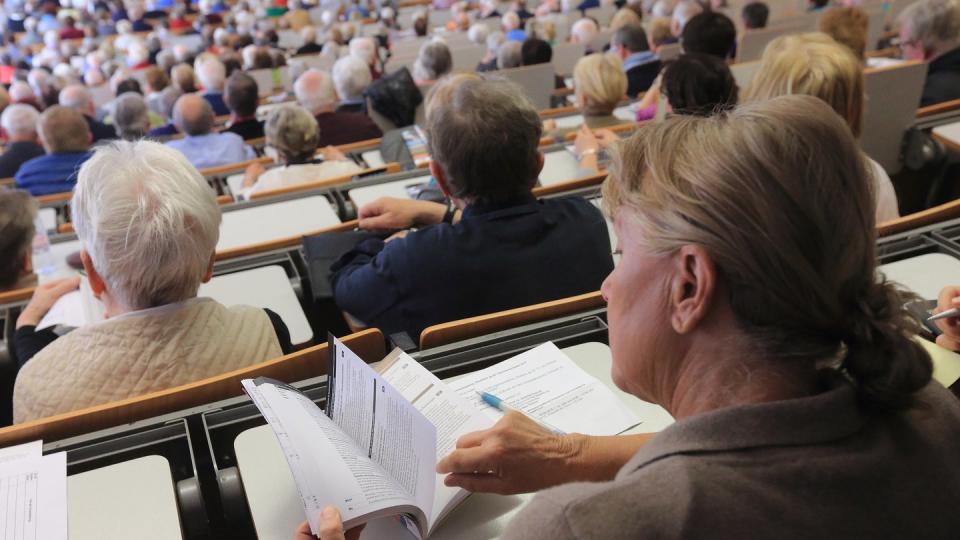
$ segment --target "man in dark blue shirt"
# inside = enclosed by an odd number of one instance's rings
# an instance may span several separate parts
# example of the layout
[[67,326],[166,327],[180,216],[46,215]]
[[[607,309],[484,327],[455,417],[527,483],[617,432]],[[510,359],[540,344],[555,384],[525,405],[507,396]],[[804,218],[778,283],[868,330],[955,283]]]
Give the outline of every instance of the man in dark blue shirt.
[[39,132],[41,142],[47,154],[29,160],[22,164],[16,174],[15,181],[17,187],[28,191],[35,196],[71,191],[76,183],[76,175],[80,166],[89,156],[88,151],[92,138],[83,115],[76,110],[61,106],[52,106],[40,115]]
[[535,108],[516,85],[503,81],[485,81],[474,75],[458,75],[439,82],[428,97],[426,131],[432,158],[430,170],[440,188],[453,203],[453,210],[437,203],[382,198],[359,210],[361,229],[403,229],[415,226],[420,229],[384,242],[379,240],[367,240],[334,264],[332,282],[337,306],[364,322],[388,333],[406,332],[414,341],[429,325],[596,291],[613,266],[605,218],[591,203],[579,197],[537,201],[531,193],[543,165],[543,154],[537,149],[543,126]]

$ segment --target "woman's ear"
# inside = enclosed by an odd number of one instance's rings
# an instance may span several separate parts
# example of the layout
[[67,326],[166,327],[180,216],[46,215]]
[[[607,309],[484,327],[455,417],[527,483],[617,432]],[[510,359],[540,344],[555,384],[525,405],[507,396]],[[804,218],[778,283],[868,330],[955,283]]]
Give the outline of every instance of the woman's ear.
[[105,285],[103,280],[92,264],[92,260],[89,255],[84,249],[80,252],[81,261],[93,294],[96,298],[100,298],[105,290]]
[[674,273],[670,283],[670,322],[674,330],[679,334],[688,333],[697,327],[709,313],[714,304],[717,287],[717,271],[712,258],[702,246],[687,245],[680,248],[674,255]]

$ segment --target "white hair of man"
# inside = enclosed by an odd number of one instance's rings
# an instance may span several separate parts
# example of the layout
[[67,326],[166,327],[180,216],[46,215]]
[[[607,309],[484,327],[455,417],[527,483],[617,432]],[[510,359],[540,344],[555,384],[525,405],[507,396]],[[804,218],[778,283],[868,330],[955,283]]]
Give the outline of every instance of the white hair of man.
[[703,8],[700,3],[694,0],[685,0],[677,4],[673,10],[671,24],[671,29],[675,36],[679,36],[687,22],[696,15],[703,12]]
[[489,35],[489,29],[485,24],[479,23],[475,23],[468,29],[468,38],[470,42],[480,46],[484,46]]
[[123,35],[128,35],[133,33],[133,26],[131,22],[126,19],[122,19],[116,23],[116,30],[118,34]]
[[501,18],[501,25],[505,32],[509,32],[516,29],[520,28],[521,21],[517,13],[513,11],[511,11],[504,14]]
[[144,140],[136,142],[120,141],[99,147],[80,169],[71,205],[73,221],[83,247],[113,300],[126,311],[134,311],[186,300],[195,297],[200,284],[207,273],[218,241],[221,212],[213,192],[205,180],[180,152],[158,143]]
[[353,39],[349,43],[349,51],[350,55],[360,59],[369,65],[373,65],[376,62],[377,48],[376,40],[372,37],[358,37]]
[[452,70],[452,56],[449,48],[443,40],[438,39],[434,39],[420,46],[417,58],[413,65],[413,78],[417,81],[435,81]]
[[372,77],[368,65],[361,60],[352,56],[347,56],[338,60],[333,66],[332,73],[334,84],[337,92],[341,100],[346,101],[356,101],[362,99],[363,91],[372,83]]
[[27,81],[34,93],[38,98],[42,99],[45,92],[46,92],[52,87],[53,83],[51,75],[46,71],[42,69],[31,69],[28,74]]
[[321,13],[321,22],[324,28],[327,28],[333,24],[336,20],[336,16],[334,12],[330,10],[326,10]]
[[916,40],[931,57],[936,56],[956,47],[960,40],[960,0],[921,0],[906,7],[897,18],[901,27],[905,29],[909,38]]
[[672,0],[657,0],[652,7],[651,12],[654,18],[672,18],[672,14],[676,3]]
[[48,48],[54,50],[59,50],[60,38],[58,32],[55,30],[47,30],[43,36],[44,45]]
[[203,53],[197,58],[194,64],[194,68],[200,83],[206,92],[223,90],[226,76],[226,69],[223,63],[215,56],[208,53]]
[[9,93],[11,100],[16,102],[27,101],[31,101],[37,99],[31,88],[26,82],[20,81],[16,81],[9,87]]
[[22,140],[35,139],[37,135],[37,123],[39,119],[39,113],[34,107],[24,104],[13,104],[5,108],[0,118],[0,125],[9,139]]
[[95,113],[95,107],[93,98],[89,90],[84,85],[74,84],[66,87],[60,92],[58,101],[61,106],[71,108],[78,111],[87,116],[93,116]]
[[241,51],[241,55],[245,69],[252,69],[255,63],[255,58],[259,48],[256,44],[251,44],[244,47]]
[[297,79],[294,85],[294,90],[297,101],[301,106],[315,115],[327,110],[332,110],[337,102],[337,95],[332,78],[328,73],[315,69],[309,69]]
[[594,20],[587,18],[581,18],[574,23],[570,30],[571,40],[572,42],[584,45],[589,45],[596,37],[599,31],[596,23]]
[[103,74],[99,68],[92,68],[87,70],[84,74],[83,79],[85,85],[90,86],[98,86],[104,83],[105,79]]
[[140,40],[136,40],[129,45],[127,49],[127,63],[132,67],[147,62],[149,58],[149,51],[145,44]]

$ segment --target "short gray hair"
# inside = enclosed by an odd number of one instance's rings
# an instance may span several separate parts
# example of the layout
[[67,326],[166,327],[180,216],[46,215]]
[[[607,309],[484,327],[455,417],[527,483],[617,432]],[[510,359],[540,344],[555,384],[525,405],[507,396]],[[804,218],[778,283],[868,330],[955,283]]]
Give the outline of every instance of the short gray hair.
[[906,7],[899,16],[898,20],[901,26],[906,28],[910,37],[923,45],[924,49],[942,51],[954,47],[960,40],[960,3],[956,0],[920,0]]
[[17,190],[2,190],[0,194],[0,290],[8,289],[14,286],[20,278],[23,271],[23,265],[30,250],[35,232],[34,222],[39,204],[28,192]]
[[537,180],[538,172],[539,141],[542,134],[542,122],[536,109],[518,85],[507,80],[496,78],[488,80],[473,74],[457,74],[442,79],[428,92],[426,110],[426,133],[431,155],[444,173],[453,196],[468,201],[497,202],[528,194]]
[[452,56],[449,47],[442,41],[434,39],[422,45],[418,52],[418,56],[413,66],[413,75],[415,79],[425,81],[438,79],[452,70]]
[[219,240],[221,213],[213,192],[205,180],[180,152],[155,142],[143,140],[138,142],[120,141],[98,147],[90,159],[81,166],[71,205],[76,231],[95,268],[111,294],[125,310],[139,310],[194,298]]
[[486,43],[487,51],[491,53],[497,53],[500,47],[506,40],[505,34],[501,31],[497,30],[489,34],[486,39]]
[[116,99],[113,118],[117,135],[124,140],[135,140],[141,138],[149,131],[150,127],[148,108],[144,99],[141,95],[135,92],[126,92]]
[[293,86],[297,101],[300,105],[312,113],[316,112],[324,108],[336,105],[337,97],[332,78],[326,72],[311,68],[298,78]]
[[39,119],[39,114],[35,108],[29,105],[23,104],[14,104],[7,107],[0,116],[0,125],[9,137],[26,137],[37,134],[37,123]]
[[522,42],[510,40],[504,43],[500,47],[497,54],[497,65],[498,69],[508,69],[522,66]]
[[372,76],[366,63],[359,59],[351,56],[347,56],[338,60],[334,65],[332,71],[333,80],[338,94],[341,100],[353,100],[362,98],[363,92],[372,82]]
[[377,52],[377,44],[374,37],[354,37],[349,43],[348,48],[351,55],[358,58],[368,64],[371,64],[375,61]]
[[93,98],[88,88],[79,84],[73,84],[64,88],[59,94],[58,100],[59,105],[77,110],[85,114],[94,106]]
[[279,107],[272,111],[266,121],[264,128],[267,144],[280,152],[286,162],[299,162],[308,161],[315,153],[319,140],[319,130],[317,122],[312,113],[297,105],[288,104]]

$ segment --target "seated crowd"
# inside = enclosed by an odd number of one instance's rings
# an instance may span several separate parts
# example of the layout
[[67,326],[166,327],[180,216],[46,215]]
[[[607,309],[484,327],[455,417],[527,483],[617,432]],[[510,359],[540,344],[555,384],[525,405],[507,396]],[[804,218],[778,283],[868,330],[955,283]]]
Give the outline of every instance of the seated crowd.
[[[909,296],[877,271],[876,224],[900,217],[897,193],[885,168],[861,149],[871,45],[866,5],[810,0],[819,32],[790,32],[771,41],[742,87],[732,71],[742,35],[784,22],[783,4],[626,0],[604,24],[582,12],[607,3],[514,2],[434,2],[403,28],[395,8],[358,0],[337,8],[270,1],[181,3],[106,2],[76,11],[46,0],[42,8],[3,6],[4,47],[0,48],[0,177],[13,180],[0,188],[0,292],[32,290],[30,301],[17,312],[10,348],[17,365],[12,402],[17,424],[190,383],[289,354],[295,347],[283,317],[261,306],[226,306],[198,292],[213,277],[224,213],[203,169],[233,166],[242,177],[234,199],[272,198],[277,190],[349,183],[366,170],[362,158],[341,146],[402,136],[400,117],[416,121],[426,141],[425,171],[445,202],[384,197],[354,208],[360,240],[332,264],[327,283],[337,309],[352,322],[415,340],[432,325],[599,291],[606,302],[614,382],[621,390],[665,408],[677,422],[658,434],[604,437],[551,433],[520,414],[508,414],[490,430],[468,435],[437,465],[447,484],[495,494],[539,492],[506,528],[503,538],[770,537],[952,537],[959,528],[949,503],[960,490],[960,469],[949,465],[960,447],[960,402],[933,379],[931,359],[914,339],[918,326],[905,307]],[[960,99],[960,0],[917,0],[891,21],[903,58],[928,64],[921,106]],[[69,277],[34,274],[37,255],[48,240],[39,208],[59,192],[81,247]],[[569,179],[603,178],[602,209],[580,194],[537,198],[548,143],[570,144],[578,169]],[[577,46],[571,72],[551,75],[554,102],[576,118],[575,126],[537,109],[523,87],[497,72],[552,62],[570,44]],[[40,324],[60,300],[80,288],[100,300],[106,320],[74,329]],[[322,513],[322,540],[357,538],[360,529],[344,531],[336,508]],[[960,351],[960,317],[943,320],[941,345]],[[450,8],[449,24],[431,31],[430,13]],[[460,65],[455,42],[473,47],[469,71]],[[390,57],[402,48],[409,69],[393,70]],[[953,307],[960,289],[947,289],[938,308]],[[291,535],[313,539],[306,524]]]

